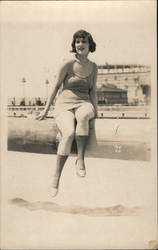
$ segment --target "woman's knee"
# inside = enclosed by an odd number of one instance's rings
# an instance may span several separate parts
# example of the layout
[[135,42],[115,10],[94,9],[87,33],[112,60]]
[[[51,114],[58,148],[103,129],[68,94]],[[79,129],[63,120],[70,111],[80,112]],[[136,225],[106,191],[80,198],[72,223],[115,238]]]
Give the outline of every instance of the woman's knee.
[[75,136],[75,130],[73,129],[68,130],[64,131],[64,133],[62,135],[63,138],[73,140],[73,139]]
[[91,118],[90,114],[89,113],[85,113],[85,114],[80,115],[76,117],[77,122],[84,123],[84,122],[88,122]]
[[88,108],[85,106],[84,110],[83,107],[78,109],[75,114],[76,120],[79,122],[89,121],[90,119],[94,118],[94,111],[91,106],[86,105],[88,106]]

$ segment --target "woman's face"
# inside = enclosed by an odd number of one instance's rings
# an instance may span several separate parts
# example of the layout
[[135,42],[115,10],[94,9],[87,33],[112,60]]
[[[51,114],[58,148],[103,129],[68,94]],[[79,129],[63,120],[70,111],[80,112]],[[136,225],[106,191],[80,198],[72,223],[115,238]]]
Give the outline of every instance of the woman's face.
[[82,55],[88,55],[89,51],[89,42],[87,37],[83,37],[85,38],[76,38],[75,42],[75,46],[77,54]]

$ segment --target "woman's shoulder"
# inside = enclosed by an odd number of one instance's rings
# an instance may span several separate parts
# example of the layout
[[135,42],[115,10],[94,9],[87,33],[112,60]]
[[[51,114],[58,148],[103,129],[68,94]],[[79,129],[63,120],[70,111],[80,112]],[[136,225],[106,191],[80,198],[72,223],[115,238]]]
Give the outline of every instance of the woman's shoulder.
[[73,64],[75,60],[71,59],[67,60],[65,60],[64,64],[63,62],[63,66],[69,66]]
[[65,60],[64,62],[59,65],[59,72],[68,72],[70,68],[70,67],[72,64],[74,60]]
[[94,68],[97,68],[97,65],[94,61],[90,60],[89,61]]
[[60,68],[62,69],[69,70],[71,65],[74,63],[74,60],[70,59],[72,60],[66,60],[62,63]]

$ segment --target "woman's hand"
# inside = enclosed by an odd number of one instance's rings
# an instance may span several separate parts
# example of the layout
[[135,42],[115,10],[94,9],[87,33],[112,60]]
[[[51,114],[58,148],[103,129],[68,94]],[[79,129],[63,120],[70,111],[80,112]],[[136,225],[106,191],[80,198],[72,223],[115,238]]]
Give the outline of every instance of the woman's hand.
[[46,118],[47,114],[47,112],[46,111],[42,111],[40,114],[35,117],[35,119],[41,121],[39,120],[44,120]]

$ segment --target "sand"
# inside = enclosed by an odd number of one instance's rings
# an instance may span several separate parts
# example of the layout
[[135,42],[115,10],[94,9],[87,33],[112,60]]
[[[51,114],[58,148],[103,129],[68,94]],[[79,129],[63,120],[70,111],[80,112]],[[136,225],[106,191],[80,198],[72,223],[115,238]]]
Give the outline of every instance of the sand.
[[3,161],[2,176],[2,194],[1,227],[1,248],[6,249],[100,249],[148,249],[150,240],[156,240],[156,168],[151,162],[119,160],[91,158],[86,158],[87,175],[86,178],[80,178],[76,176],[75,169],[75,157],[73,156],[68,159],[62,177],[59,193],[54,199],[50,196],[49,191],[55,166],[56,156],[30,153],[12,152],[7,152]]

